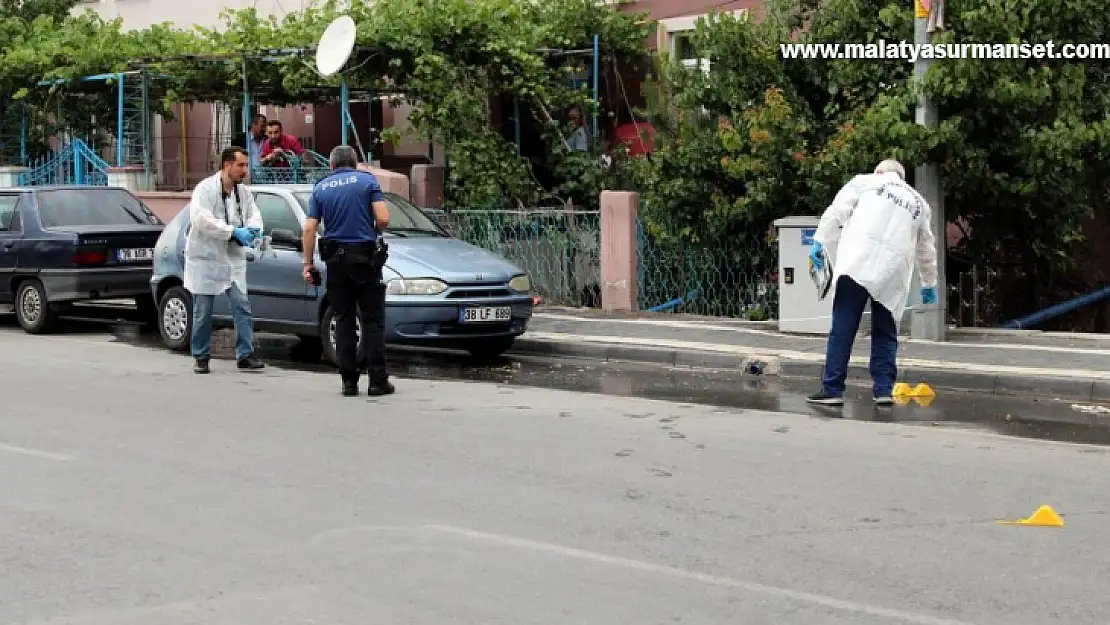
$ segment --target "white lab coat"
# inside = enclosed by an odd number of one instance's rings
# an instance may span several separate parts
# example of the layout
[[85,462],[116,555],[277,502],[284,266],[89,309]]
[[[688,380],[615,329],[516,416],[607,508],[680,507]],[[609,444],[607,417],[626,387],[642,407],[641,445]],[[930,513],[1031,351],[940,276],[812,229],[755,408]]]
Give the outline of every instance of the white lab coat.
[[921,195],[895,173],[857,175],[840,190],[822,217],[813,239],[826,247],[836,240],[839,229],[834,280],[846,275],[865,288],[873,299],[891,312],[896,324],[901,324],[916,263],[922,287],[935,287],[937,280],[937,256],[935,236],[931,229],[931,208]]
[[193,294],[218,295],[224,293],[234,284],[245,294],[247,293],[247,270],[246,249],[231,238],[235,227],[264,228],[261,216],[248,189],[240,184],[237,199],[234,192],[224,199],[220,174],[218,173],[201,181],[194,189],[189,206],[191,227],[186,239],[185,252],[184,287]]

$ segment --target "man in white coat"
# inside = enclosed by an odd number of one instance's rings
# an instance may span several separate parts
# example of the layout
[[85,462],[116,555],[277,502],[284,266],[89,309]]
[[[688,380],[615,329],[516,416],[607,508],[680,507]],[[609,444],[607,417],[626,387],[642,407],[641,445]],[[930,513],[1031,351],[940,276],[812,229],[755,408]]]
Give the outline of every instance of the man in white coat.
[[184,286],[193,296],[193,322],[191,340],[191,353],[195,360],[194,371],[201,374],[209,373],[213,308],[215,297],[226,293],[230,301],[236,335],[236,356],[238,369],[246,371],[259,371],[265,366],[253,356],[253,323],[251,307],[247,294],[247,264],[246,251],[261,234],[263,225],[259,211],[249,191],[240,185],[248,173],[249,156],[245,149],[233,146],[222,150],[220,171],[200,182],[193,191],[190,204],[190,226],[185,247]]
[[809,261],[821,269],[826,261],[825,249],[839,237],[834,278],[836,288],[821,392],[809,397],[809,402],[827,405],[842,405],[846,379],[853,345],[865,307],[870,300],[872,313],[870,371],[873,382],[873,399],[879,405],[890,405],[897,372],[898,329],[905,309],[915,264],[920,275],[922,303],[936,303],[937,255],[935,236],[931,229],[931,207],[906,181],[904,167],[896,160],[883,160],[872,174],[858,175],[840,190],[823,216],[815,233]]

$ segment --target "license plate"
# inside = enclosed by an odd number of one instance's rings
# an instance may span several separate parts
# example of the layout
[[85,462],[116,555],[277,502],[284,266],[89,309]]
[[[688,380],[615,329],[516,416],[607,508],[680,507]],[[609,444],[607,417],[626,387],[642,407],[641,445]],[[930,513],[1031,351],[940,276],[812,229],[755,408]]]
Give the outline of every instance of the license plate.
[[133,262],[152,261],[154,257],[154,252],[153,248],[130,248],[117,250],[116,258],[120,262]]
[[507,322],[511,320],[511,307],[505,306],[503,307],[472,307],[464,308],[460,311],[459,318],[460,323],[477,323],[500,322]]

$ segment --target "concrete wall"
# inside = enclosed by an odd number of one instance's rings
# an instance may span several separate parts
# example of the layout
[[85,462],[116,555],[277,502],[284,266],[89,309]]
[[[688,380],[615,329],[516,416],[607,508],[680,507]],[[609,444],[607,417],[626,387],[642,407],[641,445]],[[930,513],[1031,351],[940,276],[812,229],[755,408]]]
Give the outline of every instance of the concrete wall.
[[167,223],[175,217],[190,201],[191,193],[187,192],[135,192],[135,195],[141,199],[162,221]]

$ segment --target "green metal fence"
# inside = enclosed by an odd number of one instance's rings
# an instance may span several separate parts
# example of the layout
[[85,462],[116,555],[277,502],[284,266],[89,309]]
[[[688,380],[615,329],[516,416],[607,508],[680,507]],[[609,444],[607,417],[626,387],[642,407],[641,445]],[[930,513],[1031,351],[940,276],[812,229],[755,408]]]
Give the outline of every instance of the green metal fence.
[[600,220],[598,211],[568,210],[564,208],[535,208],[520,210],[477,210],[425,211],[455,237],[499,254],[528,273],[535,291],[547,304],[592,307],[600,307]]
[[661,241],[650,236],[641,221],[639,225],[638,273],[639,305],[642,310],[761,320],[773,319],[777,313],[778,292],[777,243],[772,237],[757,237],[755,244],[738,245],[734,248],[702,247],[675,241]]
[[[600,307],[600,217],[598,211],[569,211],[563,208],[536,208],[520,210],[426,210],[453,236],[496,253],[519,266],[529,274],[535,290],[547,304],[592,307]],[[640,309],[658,312],[670,312],[760,320],[773,318],[777,311],[777,242],[768,236],[755,245],[738,246],[734,249],[709,248],[656,240],[648,234],[640,223],[638,242],[638,300]]]

